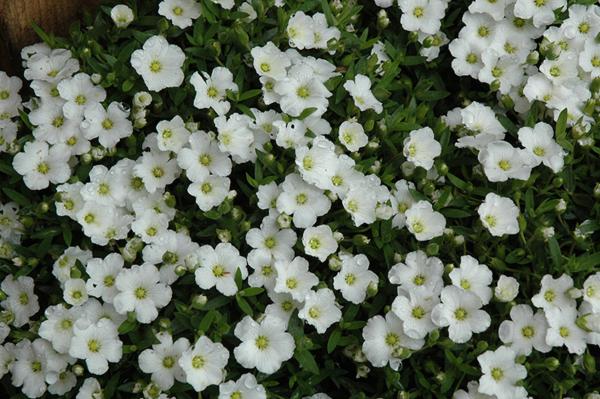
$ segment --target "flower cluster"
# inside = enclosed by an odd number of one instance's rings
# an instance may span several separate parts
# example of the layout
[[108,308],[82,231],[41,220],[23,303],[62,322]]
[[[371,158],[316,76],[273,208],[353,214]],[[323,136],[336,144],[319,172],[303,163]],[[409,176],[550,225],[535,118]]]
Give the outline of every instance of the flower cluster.
[[0,386],[11,396],[41,397],[47,394],[80,399],[107,397],[257,399],[276,398],[329,399],[333,396],[374,397],[526,398],[556,393],[595,399],[598,388],[593,346],[600,345],[600,279],[597,234],[600,229],[600,170],[597,121],[599,7],[560,1],[490,1],[400,0],[398,5],[380,0],[372,7],[345,0],[294,2],[211,0],[129,1],[103,8],[67,41],[39,32],[44,42],[22,49],[27,92],[21,79],[0,72],[0,352]]

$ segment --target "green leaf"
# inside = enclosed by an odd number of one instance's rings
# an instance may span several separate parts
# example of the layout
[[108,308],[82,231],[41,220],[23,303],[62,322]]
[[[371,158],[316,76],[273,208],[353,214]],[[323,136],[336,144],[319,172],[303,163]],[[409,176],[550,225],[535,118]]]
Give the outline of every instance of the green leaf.
[[294,355],[295,358],[298,362],[302,369],[306,370],[314,374],[319,375],[319,368],[316,361],[314,357],[308,350],[304,349],[297,349]]
[[236,301],[240,309],[246,314],[252,317],[253,315],[253,311],[250,305],[242,296],[238,295],[236,295]]
[[239,296],[240,295],[244,297],[250,297],[258,295],[264,292],[264,288],[260,287],[249,287],[239,292]]
[[550,237],[547,242],[549,248],[552,261],[554,266],[557,271],[560,267],[562,262],[562,257],[560,247],[555,237]]
[[341,332],[339,329],[335,329],[330,335],[327,345],[327,351],[328,353],[332,353],[335,349],[339,342],[341,337]]
[[14,190],[7,187],[5,187],[1,189],[7,196],[19,205],[23,207],[28,207],[31,205],[30,201],[27,197],[20,193]]

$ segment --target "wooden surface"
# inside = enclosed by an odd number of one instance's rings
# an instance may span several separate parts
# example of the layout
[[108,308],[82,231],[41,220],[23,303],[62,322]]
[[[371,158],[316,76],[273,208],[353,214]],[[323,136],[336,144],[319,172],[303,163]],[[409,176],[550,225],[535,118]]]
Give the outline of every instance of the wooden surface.
[[16,73],[20,71],[20,49],[27,45],[40,41],[31,27],[31,22],[35,22],[46,31],[59,35],[66,34],[71,22],[79,16],[84,8],[88,8],[99,4],[101,0],[0,0],[0,69]]

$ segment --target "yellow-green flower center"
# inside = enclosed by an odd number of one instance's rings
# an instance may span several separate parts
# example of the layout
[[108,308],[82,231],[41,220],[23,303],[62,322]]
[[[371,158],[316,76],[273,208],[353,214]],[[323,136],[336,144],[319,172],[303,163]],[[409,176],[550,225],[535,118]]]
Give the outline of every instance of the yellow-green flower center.
[[266,336],[262,335],[261,335],[256,338],[255,343],[256,347],[260,350],[265,350],[269,345],[269,340]]
[[151,72],[156,73],[160,72],[162,70],[162,66],[161,62],[157,60],[153,60],[150,64],[149,68]]
[[99,341],[95,339],[92,339],[88,341],[88,348],[90,352],[95,353],[99,352],[101,348],[101,345]]
[[145,299],[146,298],[148,293],[147,291],[148,290],[143,287],[139,287],[134,290],[134,296],[139,300]]
[[455,310],[454,315],[455,319],[461,321],[465,320],[467,318],[468,314],[468,312],[463,308],[459,308]]

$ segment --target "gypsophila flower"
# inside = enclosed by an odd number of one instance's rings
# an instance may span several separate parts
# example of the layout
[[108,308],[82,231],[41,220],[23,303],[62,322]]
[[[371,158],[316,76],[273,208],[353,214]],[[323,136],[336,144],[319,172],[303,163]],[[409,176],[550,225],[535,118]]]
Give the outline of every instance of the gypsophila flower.
[[160,275],[158,269],[152,264],[146,263],[142,265],[134,265],[129,269],[123,269],[117,276],[115,280],[115,285],[119,293],[113,299],[113,303],[117,312],[124,314],[127,312],[135,312],[136,318],[140,323],[149,323],[158,317],[158,309],[164,307],[170,302],[172,295],[172,291],[169,286],[160,282]]
[[248,316],[246,316],[235,327],[234,334],[243,342],[233,350],[237,362],[246,368],[255,368],[259,371],[266,374],[272,374],[280,368],[283,362],[289,360],[292,356],[295,348],[295,344],[293,338],[289,333],[285,332],[286,326],[282,320],[272,316],[267,316],[258,323]]
[[159,3],[158,13],[164,16],[172,22],[176,26],[183,29],[192,25],[193,20],[197,18],[201,15],[201,6],[194,0],[164,0]]
[[183,352],[178,361],[179,365],[184,372],[186,381],[198,392],[201,392],[209,386],[219,384],[223,381],[225,374],[224,368],[229,358],[229,353],[225,347],[220,343],[215,343],[205,336],[201,336],[192,347]]
[[152,36],[144,42],[142,49],[136,50],[132,53],[130,63],[136,71],[142,77],[147,88],[152,91],[160,91],[166,88],[173,87],[178,87],[182,84],[184,77],[182,66],[185,60],[185,56],[182,50],[178,46],[170,44],[163,36]]
[[326,288],[322,288],[316,291],[310,291],[305,295],[304,304],[297,314],[299,318],[314,326],[319,334],[323,334],[332,324],[337,322],[341,319],[342,314],[335,301],[335,296],[332,290]]
[[128,27],[130,23],[134,20],[134,15],[132,9],[126,5],[122,4],[114,6],[111,10],[110,14],[113,21],[118,28],[124,28]]
[[520,230],[517,218],[519,215],[519,210],[511,199],[499,196],[494,193],[487,193],[485,200],[477,209],[481,222],[489,231],[494,236],[501,236],[507,234],[517,234]]

